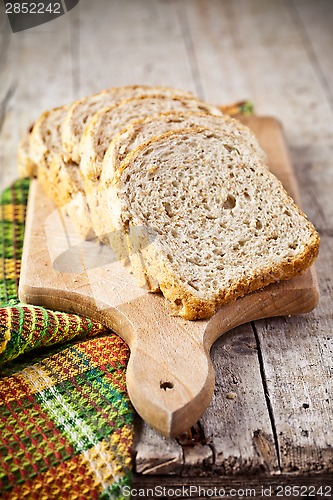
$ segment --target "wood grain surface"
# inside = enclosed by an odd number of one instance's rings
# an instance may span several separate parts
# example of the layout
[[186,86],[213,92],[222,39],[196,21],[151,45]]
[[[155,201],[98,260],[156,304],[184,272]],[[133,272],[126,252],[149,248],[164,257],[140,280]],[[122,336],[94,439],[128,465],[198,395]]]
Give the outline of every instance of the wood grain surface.
[[[331,0],[195,0],[96,0],[82,0],[69,14],[29,32],[11,34],[0,3],[1,70],[0,75],[0,186],[4,187],[17,176],[15,155],[18,139],[43,110],[111,85],[139,83],[173,85],[195,91],[213,103],[226,103],[247,98],[252,99],[257,114],[274,116],[283,124],[292,162],[295,169],[304,210],[321,233],[321,250],[316,266],[321,297],[318,307],[309,316],[259,321],[236,329],[212,346],[212,356],[216,377],[216,388],[211,405],[191,437],[184,441],[162,439],[151,429],[140,434],[141,424],[137,428],[137,468],[142,471],[136,480],[137,485],[149,474],[156,474],[153,464],[159,463],[160,473],[177,474],[179,485],[184,480],[180,474],[189,474],[192,469],[185,464],[196,462],[196,469],[206,474],[247,474],[261,466],[266,478],[257,480],[269,485],[279,480],[275,473],[298,477],[298,484],[310,483],[306,476],[312,470],[318,485],[326,473],[332,473],[333,419],[332,401],[333,303],[333,198],[333,61],[330,48],[333,44],[333,9]],[[229,392],[238,394],[233,400],[226,397]],[[156,476],[155,484],[162,480]]]

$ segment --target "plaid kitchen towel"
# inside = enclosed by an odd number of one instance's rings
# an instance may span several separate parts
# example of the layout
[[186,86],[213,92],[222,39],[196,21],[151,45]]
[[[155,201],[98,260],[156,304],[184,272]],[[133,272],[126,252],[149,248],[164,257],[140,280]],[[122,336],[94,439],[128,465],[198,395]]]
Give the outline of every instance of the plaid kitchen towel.
[[50,311],[44,308],[21,304],[18,300],[18,288],[29,181],[25,179],[16,182],[2,193],[0,200],[0,340],[0,361],[1,365],[0,390],[0,498],[19,499],[73,499],[122,498],[122,486],[129,483],[131,468],[131,447],[133,436],[133,411],[126,390],[125,377],[129,351],[125,343],[117,336],[102,325],[76,315]]
[[[6,499],[67,499],[75,500],[124,498],[122,486],[130,484],[132,463],[131,452],[134,412],[128,397],[125,380],[129,349],[119,337],[102,325],[77,315],[51,311],[44,308],[19,303],[18,290],[29,180],[25,179],[17,182],[0,194],[0,497]],[[254,113],[251,103],[245,101],[220,107],[224,112],[233,116]]]

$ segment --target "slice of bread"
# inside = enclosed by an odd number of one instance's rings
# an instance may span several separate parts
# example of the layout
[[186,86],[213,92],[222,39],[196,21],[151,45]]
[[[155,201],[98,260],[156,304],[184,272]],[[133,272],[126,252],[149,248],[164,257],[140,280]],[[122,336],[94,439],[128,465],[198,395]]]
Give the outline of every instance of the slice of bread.
[[63,120],[68,112],[69,106],[63,106],[44,112],[39,118],[33,128],[30,139],[30,155],[32,159],[38,166],[38,171],[37,176],[39,180],[48,194],[58,206],[62,206],[70,202],[75,193],[84,188],[80,178],[78,165],[72,162],[65,162],[63,152],[61,138]]
[[89,204],[93,226],[97,234],[102,235],[109,233],[109,218],[100,216],[99,206],[105,204],[103,197],[108,195],[107,189],[114,175],[127,155],[137,147],[146,141],[171,130],[175,130],[183,128],[201,126],[220,131],[226,134],[233,132],[237,140],[234,145],[236,148],[239,142],[246,144],[250,153],[257,157],[261,158],[263,163],[267,163],[266,155],[261,148],[256,138],[249,128],[243,125],[239,122],[225,115],[221,116],[194,111],[171,111],[131,122],[126,129],[125,129],[114,138],[110,144],[104,157],[100,181],[89,197]]
[[189,98],[187,97],[159,94],[148,96],[143,96],[135,98],[127,99],[116,105],[106,108],[95,114],[86,128],[82,137],[80,146],[81,158],[80,168],[84,179],[86,194],[89,194],[98,187],[102,171],[104,156],[113,138],[127,126],[130,121],[149,116],[159,115],[161,112],[165,112],[173,110],[186,110],[204,112],[222,116],[221,110],[217,107],[204,102],[196,98]]
[[71,160],[78,163],[80,162],[80,142],[85,128],[95,113],[105,107],[109,107],[125,99],[137,96],[161,93],[164,95],[180,95],[189,97],[193,97],[193,93],[163,86],[133,85],[132,86],[114,87],[92,95],[83,98],[73,103],[69,110],[63,125],[62,142],[66,160]]
[[237,139],[237,130],[225,133],[200,127],[168,132],[144,143],[127,156],[109,187],[108,205],[100,208],[100,213],[107,213],[112,220],[114,230],[122,233],[131,252],[139,250],[143,269],[139,270],[156,280],[173,313],[189,320],[210,317],[220,307],[237,298],[277,281],[289,279],[309,267],[317,256],[319,247],[319,237],[315,229],[286,193],[280,182],[267,168],[260,155],[254,155],[252,149]]
[[68,198],[62,203],[63,190],[67,190],[67,183],[60,188],[58,181],[53,179],[54,173],[54,164],[63,164],[61,137],[61,128],[63,120],[66,115],[68,110],[68,106],[59,107],[43,112],[36,122],[32,130],[30,137],[30,158],[37,166],[37,177],[48,195],[59,206],[67,202]]
[[41,165],[47,168],[50,161],[55,154],[62,155],[63,153],[61,138],[61,129],[63,121],[69,109],[69,106],[61,106],[43,112],[36,122],[32,130],[30,138],[30,158],[39,166]]

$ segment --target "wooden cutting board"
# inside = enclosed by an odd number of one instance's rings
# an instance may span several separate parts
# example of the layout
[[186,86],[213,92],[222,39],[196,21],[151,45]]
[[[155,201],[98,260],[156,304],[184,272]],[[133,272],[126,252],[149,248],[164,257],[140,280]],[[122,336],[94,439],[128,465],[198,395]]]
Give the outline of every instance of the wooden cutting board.
[[[131,352],[127,373],[127,384],[129,395],[134,406],[143,419],[165,435],[177,435],[189,429],[200,417],[210,403],[214,386],[214,375],[209,353],[212,344],[219,336],[240,324],[261,318],[309,312],[316,306],[319,297],[314,268],[310,269],[303,275],[286,282],[273,285],[244,297],[222,308],[209,320],[191,321],[169,316],[161,296],[149,293],[137,286],[133,277],[114,257],[110,249],[95,242],[84,242],[75,235],[68,220],[46,197],[35,180],[30,189],[20,285],[20,299],[28,303],[87,316],[103,323],[119,334],[129,344]],[[291,195],[299,202],[298,192],[281,128],[278,122],[271,118],[250,117],[243,120],[256,134],[269,159],[270,168],[280,179]]]

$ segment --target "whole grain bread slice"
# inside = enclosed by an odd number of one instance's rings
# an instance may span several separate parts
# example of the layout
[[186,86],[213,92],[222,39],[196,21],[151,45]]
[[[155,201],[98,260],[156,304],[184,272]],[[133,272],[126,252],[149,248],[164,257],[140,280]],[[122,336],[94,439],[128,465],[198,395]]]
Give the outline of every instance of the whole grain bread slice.
[[109,232],[109,218],[100,216],[100,211],[99,207],[105,203],[103,197],[108,195],[107,189],[114,175],[127,155],[136,148],[148,140],[171,130],[175,130],[183,128],[201,126],[227,134],[231,131],[237,139],[234,145],[235,148],[239,142],[246,143],[250,153],[262,158],[262,162],[266,164],[266,155],[263,151],[254,135],[249,128],[243,125],[239,122],[225,115],[221,116],[195,111],[188,111],[173,111],[133,121],[120,133],[111,142],[105,154],[100,179],[89,199],[89,204],[91,215],[93,225],[97,234],[104,235]]
[[165,86],[131,85],[130,86],[114,87],[92,95],[83,98],[73,103],[68,112],[63,125],[62,142],[66,160],[70,160],[79,163],[80,161],[80,142],[85,128],[88,124],[93,115],[103,108],[111,106],[125,99],[138,96],[160,93],[164,95],[181,95],[185,97],[194,97],[191,92],[181,90]]
[[[43,112],[35,123],[30,136],[30,158],[37,166],[37,177],[48,195],[59,207],[68,202],[68,182],[59,186],[59,180],[53,171],[57,168],[59,168],[64,164],[61,140],[61,128],[63,120],[68,110],[68,106],[62,106]],[[56,181],[52,178],[55,177]]]
[[[286,193],[280,182],[267,168],[260,155],[255,155],[246,143],[237,142],[237,134],[194,127],[165,133],[144,143],[127,156],[109,187],[108,205],[100,207],[101,213],[107,213],[112,221],[114,231],[123,233],[123,243],[116,248],[120,252],[122,244],[141,253],[136,262],[143,265],[138,274],[144,272],[157,282],[173,313],[189,320],[210,317],[222,305],[274,282],[291,278],[311,265],[318,253],[319,237],[315,229]],[[110,233],[110,245],[115,244]]]
[[68,105],[63,106],[44,111],[37,120],[33,127],[30,137],[30,158],[39,166],[41,165],[47,168],[50,160],[55,154],[62,155],[63,153],[61,138],[61,130],[63,121],[69,109]]

